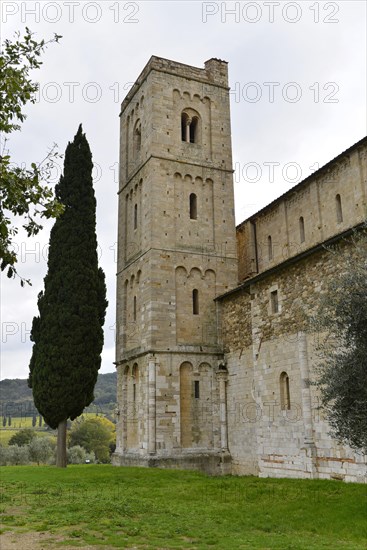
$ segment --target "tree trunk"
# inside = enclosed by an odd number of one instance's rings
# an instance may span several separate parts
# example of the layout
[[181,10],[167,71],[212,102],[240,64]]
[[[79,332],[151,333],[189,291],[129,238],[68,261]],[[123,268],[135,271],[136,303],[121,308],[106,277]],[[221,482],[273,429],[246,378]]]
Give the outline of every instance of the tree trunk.
[[59,423],[58,428],[57,438],[56,461],[56,466],[64,468],[67,466],[66,449],[66,436],[67,418]]

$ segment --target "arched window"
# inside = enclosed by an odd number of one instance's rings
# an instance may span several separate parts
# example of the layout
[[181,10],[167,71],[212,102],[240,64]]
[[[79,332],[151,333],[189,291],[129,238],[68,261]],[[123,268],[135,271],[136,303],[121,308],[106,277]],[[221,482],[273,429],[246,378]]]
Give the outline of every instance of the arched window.
[[141,124],[139,119],[135,124],[134,128],[133,137],[133,148],[134,156],[135,158],[140,151],[141,147]]
[[133,298],[133,320],[136,321],[137,315],[137,299],[135,295]]
[[273,251],[272,242],[272,238],[269,234],[268,239],[268,259],[269,261],[273,259]]
[[181,140],[185,142],[192,143],[198,143],[200,134],[200,117],[198,113],[192,109],[188,109],[189,112],[183,111],[181,115]]
[[304,219],[302,216],[299,219],[299,223],[300,237],[300,241],[302,244],[305,240],[305,230]]
[[134,230],[137,229],[138,221],[138,207],[136,203],[134,206]]
[[286,372],[282,372],[280,376],[280,393],[281,409],[284,410],[288,410],[291,408],[290,403],[289,377]]
[[343,221],[342,207],[341,198],[340,194],[337,194],[335,198],[336,204],[336,212],[337,222],[340,223]]
[[197,289],[193,289],[192,294],[193,313],[194,315],[198,315],[199,313],[199,298],[198,291]]
[[191,192],[189,199],[190,219],[192,219],[196,220],[197,218],[197,198],[196,194],[192,193]]

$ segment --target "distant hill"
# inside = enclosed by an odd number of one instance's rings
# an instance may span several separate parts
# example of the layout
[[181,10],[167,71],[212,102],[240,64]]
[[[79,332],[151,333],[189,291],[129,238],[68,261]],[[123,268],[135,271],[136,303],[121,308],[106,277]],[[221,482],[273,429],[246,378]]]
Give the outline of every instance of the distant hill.
[[[0,382],[0,417],[11,415],[14,416],[25,416],[33,414],[35,410],[32,394],[32,390],[28,387],[26,379],[5,379]],[[112,373],[99,374],[96,385],[94,390],[95,400],[88,408],[90,410],[98,409],[102,411],[108,411],[116,407],[116,396],[117,372]]]

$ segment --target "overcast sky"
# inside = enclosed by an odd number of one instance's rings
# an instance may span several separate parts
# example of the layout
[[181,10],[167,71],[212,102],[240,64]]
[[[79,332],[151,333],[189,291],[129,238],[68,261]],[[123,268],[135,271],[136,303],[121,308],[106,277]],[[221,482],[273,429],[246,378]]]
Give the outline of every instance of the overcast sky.
[[[237,223],[242,221],[366,135],[366,5],[364,1],[312,2],[204,2],[198,1],[92,2],[79,0],[61,2],[2,2],[1,23],[3,39],[13,37],[15,31],[29,27],[39,39],[51,37],[55,32],[63,36],[59,44],[52,44],[45,52],[41,69],[34,72],[33,78],[40,83],[39,102],[26,108],[28,116],[20,132],[12,134],[8,147],[16,163],[40,161],[55,141],[62,154],[81,122],[93,154],[97,203],[97,233],[100,250],[100,263],[106,273],[109,304],[105,327],[105,342],[101,372],[113,372],[114,364],[115,288],[117,216],[117,170],[119,139],[119,105],[152,54],[199,67],[213,57],[228,61],[231,92],[232,139]],[[36,239],[27,239],[21,232],[17,241],[19,259],[18,272],[32,280],[32,287],[21,288],[17,280],[8,280],[2,274],[1,289],[1,378],[27,378],[31,349],[29,334],[33,317],[37,312],[37,294],[42,288],[47,266],[48,225]]]

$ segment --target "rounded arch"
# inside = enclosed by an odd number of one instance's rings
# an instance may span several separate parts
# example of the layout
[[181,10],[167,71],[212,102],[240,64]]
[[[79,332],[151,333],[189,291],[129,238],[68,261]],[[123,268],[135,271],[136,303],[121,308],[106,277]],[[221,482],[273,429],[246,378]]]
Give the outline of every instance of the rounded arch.
[[179,89],[175,88],[174,90],[173,88],[173,95],[174,99],[181,99],[181,93]]
[[187,370],[191,371],[193,370],[193,366],[191,362],[187,361],[183,362],[182,362],[179,368],[180,368],[180,371]]
[[201,269],[197,267],[192,267],[189,273],[189,277],[198,277],[202,278],[202,274]]
[[212,269],[206,269],[204,275],[205,277],[209,276],[207,277],[213,277],[215,280],[216,275],[215,271]]
[[199,364],[199,373],[207,373],[212,371],[212,366],[207,362],[203,362]]
[[195,143],[199,143],[201,140],[201,117],[198,111],[188,107],[184,109],[181,113],[181,140],[184,142]]
[[184,275],[186,278],[188,275],[186,268],[183,266],[177,266],[175,269],[177,276]]

